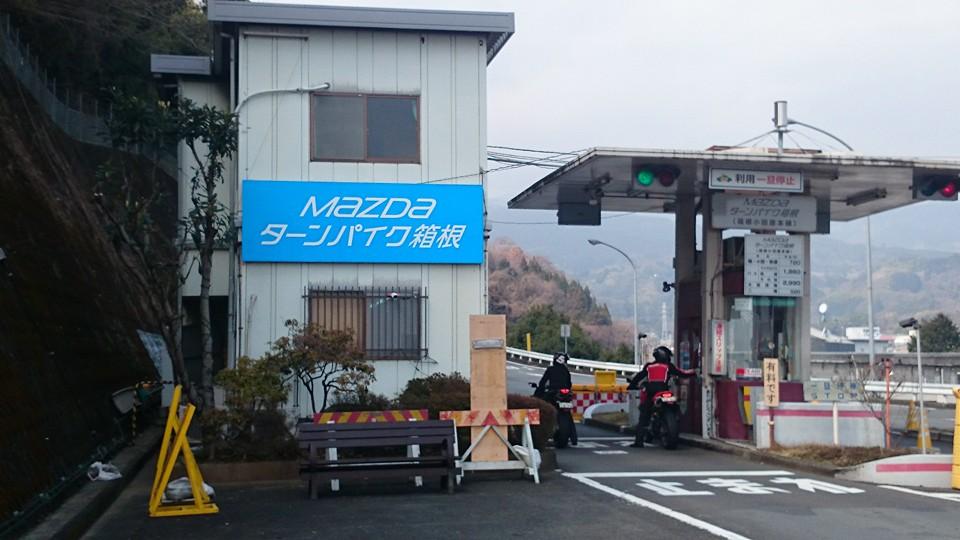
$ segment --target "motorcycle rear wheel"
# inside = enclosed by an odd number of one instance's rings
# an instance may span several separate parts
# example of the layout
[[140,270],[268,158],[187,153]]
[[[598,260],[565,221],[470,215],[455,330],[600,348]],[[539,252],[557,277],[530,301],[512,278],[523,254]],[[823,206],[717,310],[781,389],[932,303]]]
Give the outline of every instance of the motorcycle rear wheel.
[[660,431],[659,436],[662,448],[669,450],[673,450],[677,447],[679,439],[679,421],[677,411],[667,408],[661,412],[660,425]]
[[567,414],[559,414],[557,420],[557,429],[554,436],[554,443],[556,448],[561,449],[565,448],[568,446],[571,434],[572,417]]

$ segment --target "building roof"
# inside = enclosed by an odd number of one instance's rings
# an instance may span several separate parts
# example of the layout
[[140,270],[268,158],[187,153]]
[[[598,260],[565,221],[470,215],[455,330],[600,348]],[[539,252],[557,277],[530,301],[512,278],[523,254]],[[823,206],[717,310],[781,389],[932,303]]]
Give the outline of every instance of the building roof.
[[[520,209],[557,209],[559,192],[587,194],[592,203],[598,197],[603,211],[664,213],[670,211],[678,194],[699,194],[711,167],[747,170],[781,171],[785,172],[802,171],[811,195],[829,202],[831,221],[848,221],[914,203],[912,186],[914,178],[928,174],[960,174],[960,162],[870,156],[848,153],[785,152],[781,155],[761,148],[731,149],[717,151],[605,148],[591,148],[535,183],[509,201],[508,207]],[[633,170],[640,165],[666,165],[676,166],[680,172],[677,182],[669,188],[634,190]]]
[[486,35],[487,59],[489,64],[514,32],[514,14],[507,12],[490,12],[358,7],[268,3],[257,3],[244,0],[209,0],[207,17],[213,23],[234,23],[278,25],[358,28],[401,30],[459,32]]

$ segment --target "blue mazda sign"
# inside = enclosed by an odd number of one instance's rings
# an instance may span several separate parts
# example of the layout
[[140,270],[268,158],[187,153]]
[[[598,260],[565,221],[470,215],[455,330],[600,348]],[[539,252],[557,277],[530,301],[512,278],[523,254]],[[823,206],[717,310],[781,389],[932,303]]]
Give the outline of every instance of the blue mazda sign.
[[483,193],[480,185],[265,181],[244,180],[242,197],[242,257],[245,262],[403,263],[478,264],[483,263]]

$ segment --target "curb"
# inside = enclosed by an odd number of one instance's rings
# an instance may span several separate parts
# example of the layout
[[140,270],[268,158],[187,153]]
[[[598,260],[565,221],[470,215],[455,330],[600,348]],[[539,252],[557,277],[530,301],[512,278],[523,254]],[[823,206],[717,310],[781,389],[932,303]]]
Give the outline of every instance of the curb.
[[119,468],[123,476],[115,481],[97,482],[87,481],[72,495],[23,536],[24,539],[79,538],[103,515],[124,489],[134,478],[159,447],[163,432],[159,427],[153,426],[146,430],[130,446],[123,449],[110,461]]
[[[810,461],[793,459],[780,456],[748,447],[716,440],[712,440],[688,434],[681,434],[680,438],[685,444],[694,447],[734,455],[756,462],[792,468],[806,472],[833,477],[844,468],[833,467]],[[635,434],[635,429],[630,426],[621,426],[610,424],[592,419],[585,419],[584,424],[624,434]]]

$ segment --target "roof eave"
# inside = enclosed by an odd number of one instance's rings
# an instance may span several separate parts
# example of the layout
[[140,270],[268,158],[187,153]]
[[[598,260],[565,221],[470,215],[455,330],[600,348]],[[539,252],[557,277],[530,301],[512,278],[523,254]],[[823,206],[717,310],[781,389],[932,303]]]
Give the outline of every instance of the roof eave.
[[358,28],[421,31],[436,31],[474,33],[487,37],[487,64],[491,61],[514,33],[514,14],[507,12],[488,12],[410,9],[262,3],[234,0],[209,0],[207,14],[208,20],[213,23],[232,23],[295,26]]

